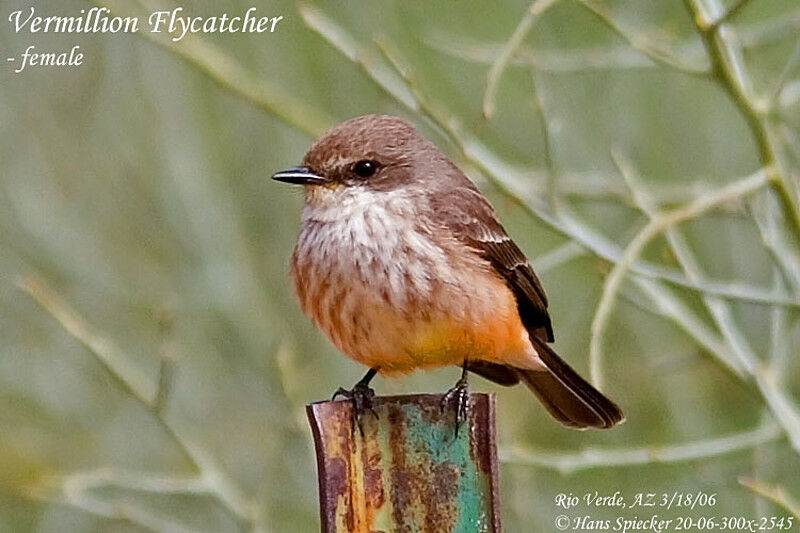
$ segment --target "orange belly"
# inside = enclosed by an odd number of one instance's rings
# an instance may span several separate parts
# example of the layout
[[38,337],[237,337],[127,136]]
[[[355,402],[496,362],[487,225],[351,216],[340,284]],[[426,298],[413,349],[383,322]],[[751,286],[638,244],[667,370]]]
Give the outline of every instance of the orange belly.
[[393,319],[374,325],[382,330],[376,336],[393,338],[392,349],[382,350],[377,347],[350,347],[349,352],[359,354],[355,358],[361,363],[374,368],[379,368],[383,374],[404,373],[417,369],[456,365],[460,365],[466,360],[481,360],[508,363],[521,357],[527,359],[527,333],[521,324],[513,297],[508,300],[502,292],[488,302],[474,302],[470,313],[457,313],[448,305],[436,304],[437,310],[429,317],[427,313],[415,316],[404,313],[400,317],[396,312]]
[[386,292],[369,282],[363,283],[356,277],[330,274],[324,283],[310,282],[300,287],[296,279],[314,279],[303,275],[295,276],[298,294],[305,311],[315,323],[341,351],[363,365],[378,369],[383,374],[403,374],[414,370],[462,364],[466,360],[483,360],[525,368],[535,366],[535,352],[519,317],[515,298],[502,280],[488,271],[480,271],[456,284],[438,284],[427,298],[408,297],[400,305],[384,297]]
[[414,334],[408,346],[404,348],[404,352],[412,357],[396,357],[390,354],[367,358],[363,363],[371,367],[379,366],[383,373],[404,373],[419,368],[434,368],[443,366],[460,365],[466,360],[480,360],[497,362],[507,364],[526,352],[523,337],[523,331],[517,329],[514,324],[497,320],[472,327],[459,324],[443,322],[436,324],[423,323]]

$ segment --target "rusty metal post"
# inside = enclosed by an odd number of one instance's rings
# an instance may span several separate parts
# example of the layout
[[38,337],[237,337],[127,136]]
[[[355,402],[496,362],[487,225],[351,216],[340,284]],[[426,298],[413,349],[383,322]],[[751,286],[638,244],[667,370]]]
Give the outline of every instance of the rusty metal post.
[[374,406],[378,419],[367,413],[362,419],[363,434],[352,426],[352,404],[348,401],[320,402],[306,406],[313,434],[317,454],[322,533],[501,533],[494,394],[471,394],[469,419],[456,436],[454,432],[454,415],[451,409],[440,409],[440,395],[418,395],[375,398]]

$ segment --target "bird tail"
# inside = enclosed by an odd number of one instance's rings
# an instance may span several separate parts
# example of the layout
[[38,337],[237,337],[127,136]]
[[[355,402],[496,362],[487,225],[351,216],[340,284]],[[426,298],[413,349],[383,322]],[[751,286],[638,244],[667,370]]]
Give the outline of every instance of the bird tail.
[[535,370],[516,369],[520,378],[544,405],[550,414],[565,426],[580,429],[594,428],[601,429],[608,429],[624,421],[625,417],[620,408],[584,379],[543,342],[534,338],[532,341],[540,358],[547,369]]

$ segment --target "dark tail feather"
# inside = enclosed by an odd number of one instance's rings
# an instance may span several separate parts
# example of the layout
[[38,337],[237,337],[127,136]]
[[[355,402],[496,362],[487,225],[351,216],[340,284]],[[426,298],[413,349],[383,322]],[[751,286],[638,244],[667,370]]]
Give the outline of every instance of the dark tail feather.
[[544,343],[534,339],[534,346],[548,370],[527,370],[517,369],[519,376],[556,419],[566,426],[581,429],[591,428],[608,429],[624,421],[625,417],[620,408],[585,380]]
[[511,386],[520,383],[520,377],[516,369],[505,365],[483,361],[469,361],[468,368],[471,372],[475,373],[491,381],[503,386]]

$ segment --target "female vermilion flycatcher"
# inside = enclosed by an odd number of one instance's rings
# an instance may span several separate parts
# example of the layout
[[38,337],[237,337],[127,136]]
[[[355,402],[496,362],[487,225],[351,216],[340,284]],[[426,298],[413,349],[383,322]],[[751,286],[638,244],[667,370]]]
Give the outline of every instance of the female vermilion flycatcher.
[[273,179],[305,186],[305,202],[300,233],[291,261],[291,274],[302,309],[341,351],[371,369],[351,391],[338,391],[353,400],[357,411],[369,406],[374,394],[368,384],[376,373],[388,375],[457,364],[463,368],[461,379],[445,398],[456,398],[458,422],[467,415],[467,370],[505,386],[524,382],[558,421],[573,428],[611,428],[625,419],[620,409],[573,370],[546,344],[554,340],[545,292],[525,256],[506,233],[489,202],[470,181],[436,146],[419,135],[409,123],[396,117],[371,115],[353,118],[331,129],[312,145],[300,167],[276,173]]

